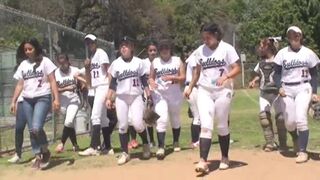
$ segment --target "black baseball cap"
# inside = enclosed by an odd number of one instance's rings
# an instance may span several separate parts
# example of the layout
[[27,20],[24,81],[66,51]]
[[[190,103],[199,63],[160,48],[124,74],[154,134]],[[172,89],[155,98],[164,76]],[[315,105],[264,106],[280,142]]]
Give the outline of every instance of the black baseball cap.
[[121,40],[120,42],[120,46],[126,44],[134,45],[135,40],[132,38],[128,36],[124,36]]

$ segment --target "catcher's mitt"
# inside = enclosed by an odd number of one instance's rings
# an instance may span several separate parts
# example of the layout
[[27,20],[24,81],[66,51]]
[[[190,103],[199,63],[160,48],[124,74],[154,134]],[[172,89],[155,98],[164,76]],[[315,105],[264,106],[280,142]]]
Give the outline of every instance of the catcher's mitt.
[[153,107],[153,102],[151,97],[147,97],[147,102],[145,110],[144,109],[143,120],[144,120],[146,124],[151,126],[156,124],[156,122],[159,118],[160,116],[155,112],[154,111],[152,107]]
[[311,105],[309,112],[313,119],[316,120],[320,120],[320,102],[312,102]]

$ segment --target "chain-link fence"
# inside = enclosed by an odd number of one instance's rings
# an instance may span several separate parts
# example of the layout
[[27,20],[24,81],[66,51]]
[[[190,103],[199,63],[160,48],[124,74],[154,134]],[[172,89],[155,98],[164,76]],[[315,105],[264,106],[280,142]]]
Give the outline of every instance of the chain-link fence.
[[[86,57],[86,52],[83,39],[86,34],[45,19],[7,7],[0,4],[0,87],[0,153],[14,148],[14,131],[15,119],[9,112],[9,108],[15,85],[15,80],[12,79],[14,66],[16,65],[16,50],[19,45],[25,38],[36,37],[41,43],[46,56],[54,61],[57,54],[62,52],[67,53],[71,61],[71,64],[80,68],[83,66],[83,61]],[[53,140],[60,136],[56,133],[61,131],[62,121],[55,122],[55,119],[50,116],[45,128],[48,133],[48,139]],[[106,51],[109,55],[111,60],[115,58],[114,47],[113,43],[98,38],[98,46]],[[87,129],[85,123],[87,123],[88,116],[86,111],[80,110],[77,116],[77,120],[79,129],[83,132]],[[29,135],[26,134],[24,146],[29,144],[28,139]]]

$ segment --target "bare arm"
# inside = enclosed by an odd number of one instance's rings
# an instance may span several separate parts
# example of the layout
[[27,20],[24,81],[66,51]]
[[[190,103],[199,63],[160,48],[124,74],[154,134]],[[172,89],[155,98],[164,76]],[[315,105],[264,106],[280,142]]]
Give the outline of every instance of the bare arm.
[[60,101],[59,96],[58,89],[55,77],[54,72],[53,72],[48,75],[48,79],[50,84],[53,97],[53,109],[56,111],[60,109]]
[[237,75],[241,73],[241,69],[239,63],[238,64],[239,60],[238,59],[235,63],[231,64],[231,71],[227,74],[221,76],[217,81],[217,86],[219,86],[223,85],[223,84],[226,80],[235,78]]
[[157,88],[157,84],[155,82],[155,71],[153,65],[151,64],[150,68],[149,83],[152,89],[156,89]]
[[16,85],[14,93],[12,99],[10,108],[10,112],[13,114],[15,114],[16,110],[16,104],[17,100],[21,93],[23,89],[24,82],[22,79],[18,81]]
[[200,76],[201,67],[198,63],[197,66],[193,68],[192,75],[192,79],[189,85],[189,88],[185,91],[184,96],[185,94],[185,97],[189,99],[189,95],[191,94],[193,88],[194,88],[198,81]]
[[88,88],[92,87],[91,82],[91,61],[90,59],[86,59],[84,63],[85,69],[85,77],[86,83],[87,81]]

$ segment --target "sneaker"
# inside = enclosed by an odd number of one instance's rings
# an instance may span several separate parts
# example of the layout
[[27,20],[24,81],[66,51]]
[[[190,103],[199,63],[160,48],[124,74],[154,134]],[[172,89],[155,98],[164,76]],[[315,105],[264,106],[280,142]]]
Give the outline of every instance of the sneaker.
[[165,156],[165,152],[164,148],[159,148],[156,153],[156,156],[158,160],[163,160]]
[[178,152],[182,150],[181,149],[179,145],[179,142],[174,142],[173,146],[174,148],[173,147],[174,151],[174,152]]
[[143,159],[150,159],[151,155],[150,147],[149,144],[144,144],[143,147],[143,156],[142,154]]
[[10,163],[12,163],[16,164],[20,162],[21,160],[21,159],[15,152],[15,155],[7,161]]
[[133,139],[132,141],[131,139],[131,143],[132,149],[134,149],[138,148],[139,144],[138,144],[137,140]]
[[204,161],[200,161],[196,164],[195,169],[195,171],[198,172],[206,174],[209,172],[209,168],[206,162]]
[[101,154],[108,155],[114,155],[114,150],[112,149],[105,149],[101,151]]
[[122,152],[118,159],[117,163],[119,164],[117,165],[122,165],[126,163],[130,160],[130,156],[126,153],[124,152]]
[[221,170],[225,170],[229,168],[229,163],[230,165],[229,160],[229,159],[225,157],[222,157],[222,158],[219,165],[219,169]]
[[194,149],[198,148],[199,146],[199,141],[195,142],[193,143],[192,141],[191,145],[191,148]]
[[98,150],[94,149],[91,147],[87,148],[86,150],[78,152],[79,155],[82,156],[99,156],[100,154]]
[[271,152],[277,150],[277,146],[274,142],[274,144],[265,144],[263,148],[264,151],[267,152]]
[[45,169],[49,166],[50,162],[51,154],[49,150],[48,151],[42,154],[42,158],[40,162],[40,169]]
[[78,145],[74,145],[72,148],[73,152],[77,152],[81,150],[80,149]]
[[38,154],[38,157],[37,155],[32,165],[32,168],[36,170],[39,170],[40,168],[41,158]]
[[150,148],[156,147],[156,145],[154,141],[149,144]]
[[296,158],[296,163],[303,163],[308,161],[308,154],[305,152],[299,152],[297,157]]
[[62,153],[64,150],[64,146],[61,142],[60,145],[59,143],[55,149],[55,152],[58,153]]

